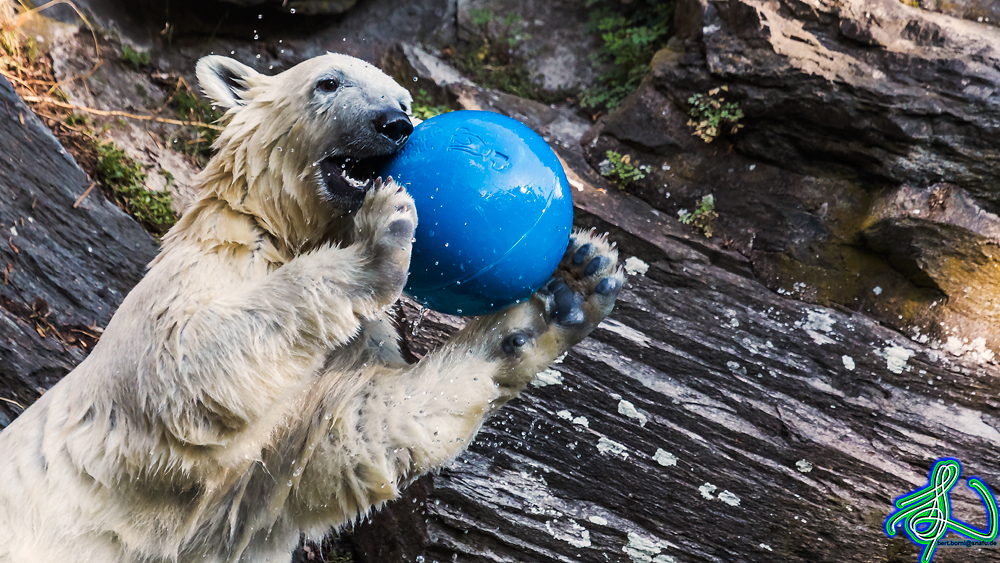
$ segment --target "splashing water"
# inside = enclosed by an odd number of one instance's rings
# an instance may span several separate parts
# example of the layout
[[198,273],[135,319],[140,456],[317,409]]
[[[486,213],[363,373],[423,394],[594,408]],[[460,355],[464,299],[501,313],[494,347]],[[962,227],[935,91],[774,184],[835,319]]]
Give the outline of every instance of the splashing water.
[[412,324],[412,335],[415,336],[418,334],[419,328],[428,310],[428,307],[422,307],[419,311],[416,318]]

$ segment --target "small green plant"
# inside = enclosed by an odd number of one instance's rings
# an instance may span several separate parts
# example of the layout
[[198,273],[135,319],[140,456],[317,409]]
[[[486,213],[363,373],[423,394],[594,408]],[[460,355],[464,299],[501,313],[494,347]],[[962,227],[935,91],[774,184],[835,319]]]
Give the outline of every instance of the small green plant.
[[642,179],[645,177],[641,167],[632,164],[630,154],[622,155],[609,149],[606,153],[606,159],[599,164],[599,168],[602,175],[613,179],[618,185],[620,189],[624,189],[634,181]]
[[715,209],[714,195],[710,194],[703,197],[694,212],[690,212],[685,209],[678,210],[678,217],[680,222],[686,225],[691,225],[700,229],[703,233],[705,237],[712,237],[717,216]]
[[88,116],[74,113],[67,116],[64,121],[67,125],[71,127],[84,126],[88,126],[92,124],[92,119]]
[[656,51],[665,44],[670,35],[675,2],[663,0],[633,0],[629,2],[618,0],[586,0],[586,6],[590,11],[587,30],[600,36],[600,48],[591,57],[593,65],[607,70],[597,80],[596,84],[585,90],[580,97],[580,104],[586,108],[614,110],[623,99],[636,90],[649,69],[649,63]]
[[121,60],[131,64],[137,69],[150,65],[151,59],[149,52],[136,51],[126,44],[122,46]]
[[475,82],[485,87],[500,90],[522,97],[529,98],[534,97],[537,89],[531,84],[529,72],[523,57],[517,54],[517,47],[524,41],[530,39],[530,35],[521,32],[523,18],[519,14],[513,13],[501,18],[488,9],[470,11],[472,24],[478,29],[478,37],[469,43],[452,49],[455,64]]
[[145,187],[147,176],[140,164],[129,157],[126,153],[111,142],[98,142],[95,147],[98,154],[96,166],[96,175],[99,182],[114,201],[141,224],[146,230],[155,236],[163,236],[178,219],[171,206],[174,198],[168,193],[148,191]]
[[157,171],[165,180],[165,185],[168,187],[174,184],[175,178],[173,174],[169,171],[161,168]]
[[710,90],[707,95],[699,94],[693,95],[687,100],[691,107],[689,113],[692,119],[688,121],[688,125],[695,128],[694,135],[703,139],[706,143],[710,143],[723,132],[724,128],[728,128],[730,133],[735,133],[743,126],[737,122],[744,117],[743,111],[736,102],[728,102],[719,94],[723,91],[728,91],[727,86]]
[[425,120],[440,114],[452,111],[447,105],[439,105],[435,106],[432,96],[424,89],[419,89],[414,96],[412,107],[412,115],[418,119]]
[[[179,130],[175,136],[176,146],[184,154],[191,156],[199,166],[204,167],[211,156],[211,147],[220,134],[218,130],[200,126],[198,127],[185,127]],[[186,90],[178,90],[170,101],[170,105],[177,113],[181,119],[205,123],[213,123],[221,117],[221,113],[207,103]]]

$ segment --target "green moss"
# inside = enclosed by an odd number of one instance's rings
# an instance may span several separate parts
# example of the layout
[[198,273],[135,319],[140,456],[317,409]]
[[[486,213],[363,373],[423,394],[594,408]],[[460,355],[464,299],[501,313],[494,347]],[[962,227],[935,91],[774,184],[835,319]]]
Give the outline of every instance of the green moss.
[[[211,147],[220,134],[218,130],[206,127],[188,127],[180,128],[173,137],[174,143],[174,148],[192,157],[199,166],[205,166],[213,153]],[[176,111],[179,118],[184,120],[205,123],[214,123],[223,115],[206,102],[186,90],[180,90],[170,99],[170,107]]]
[[37,41],[35,37],[30,37],[24,42],[23,53],[30,64],[36,63],[41,53],[38,47]]
[[636,90],[649,69],[649,64],[653,56],[666,42],[672,32],[672,21],[676,2],[660,0],[634,0],[627,2],[616,0],[587,0],[586,5],[590,12],[588,30],[599,35],[600,48],[591,58],[596,67],[607,69],[598,79],[596,84],[583,92],[580,98],[581,106],[588,108],[614,110],[623,99]]
[[148,66],[151,61],[150,53],[146,52],[136,51],[127,45],[123,45],[120,59],[125,62],[132,64],[137,69]]
[[147,231],[156,236],[163,236],[178,219],[171,206],[174,199],[169,193],[148,191],[145,187],[147,176],[141,165],[126,155],[125,152],[110,142],[97,142],[95,147],[98,154],[96,169],[97,179],[112,199],[143,226]]
[[709,143],[724,132],[735,133],[743,126],[738,123],[744,116],[742,110],[736,102],[727,102],[721,93],[729,90],[725,87],[711,89],[707,94],[695,94],[687,100],[690,105],[689,114],[692,118],[687,124],[695,129],[694,134]]

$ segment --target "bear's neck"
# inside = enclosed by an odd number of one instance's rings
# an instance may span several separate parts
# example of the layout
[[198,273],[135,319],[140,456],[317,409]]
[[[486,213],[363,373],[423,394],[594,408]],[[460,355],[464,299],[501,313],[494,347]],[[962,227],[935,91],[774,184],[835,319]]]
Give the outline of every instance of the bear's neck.
[[210,163],[202,174],[202,194],[163,240],[163,250],[167,252],[174,242],[182,239],[194,242],[207,251],[219,248],[244,247],[262,249],[270,262],[283,263],[324,243],[344,244],[350,236],[349,229],[340,228],[345,222],[335,220],[335,211],[313,191],[304,186],[290,186],[283,184],[271,174],[264,174],[251,185],[245,178],[239,177]]

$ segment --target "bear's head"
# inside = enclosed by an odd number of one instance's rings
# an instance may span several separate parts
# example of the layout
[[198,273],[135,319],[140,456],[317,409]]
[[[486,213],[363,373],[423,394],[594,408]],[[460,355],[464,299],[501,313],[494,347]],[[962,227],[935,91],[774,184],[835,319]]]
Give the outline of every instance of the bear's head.
[[410,119],[411,94],[374,66],[350,56],[330,53],[305,61],[277,75],[266,76],[228,57],[206,56],[197,63],[197,75],[201,86],[217,107],[225,109],[224,129],[214,147],[218,150],[201,177],[208,196],[226,200],[236,210],[256,216],[263,227],[297,248],[323,237],[330,225],[359,207],[379,165],[404,145],[413,129]]

